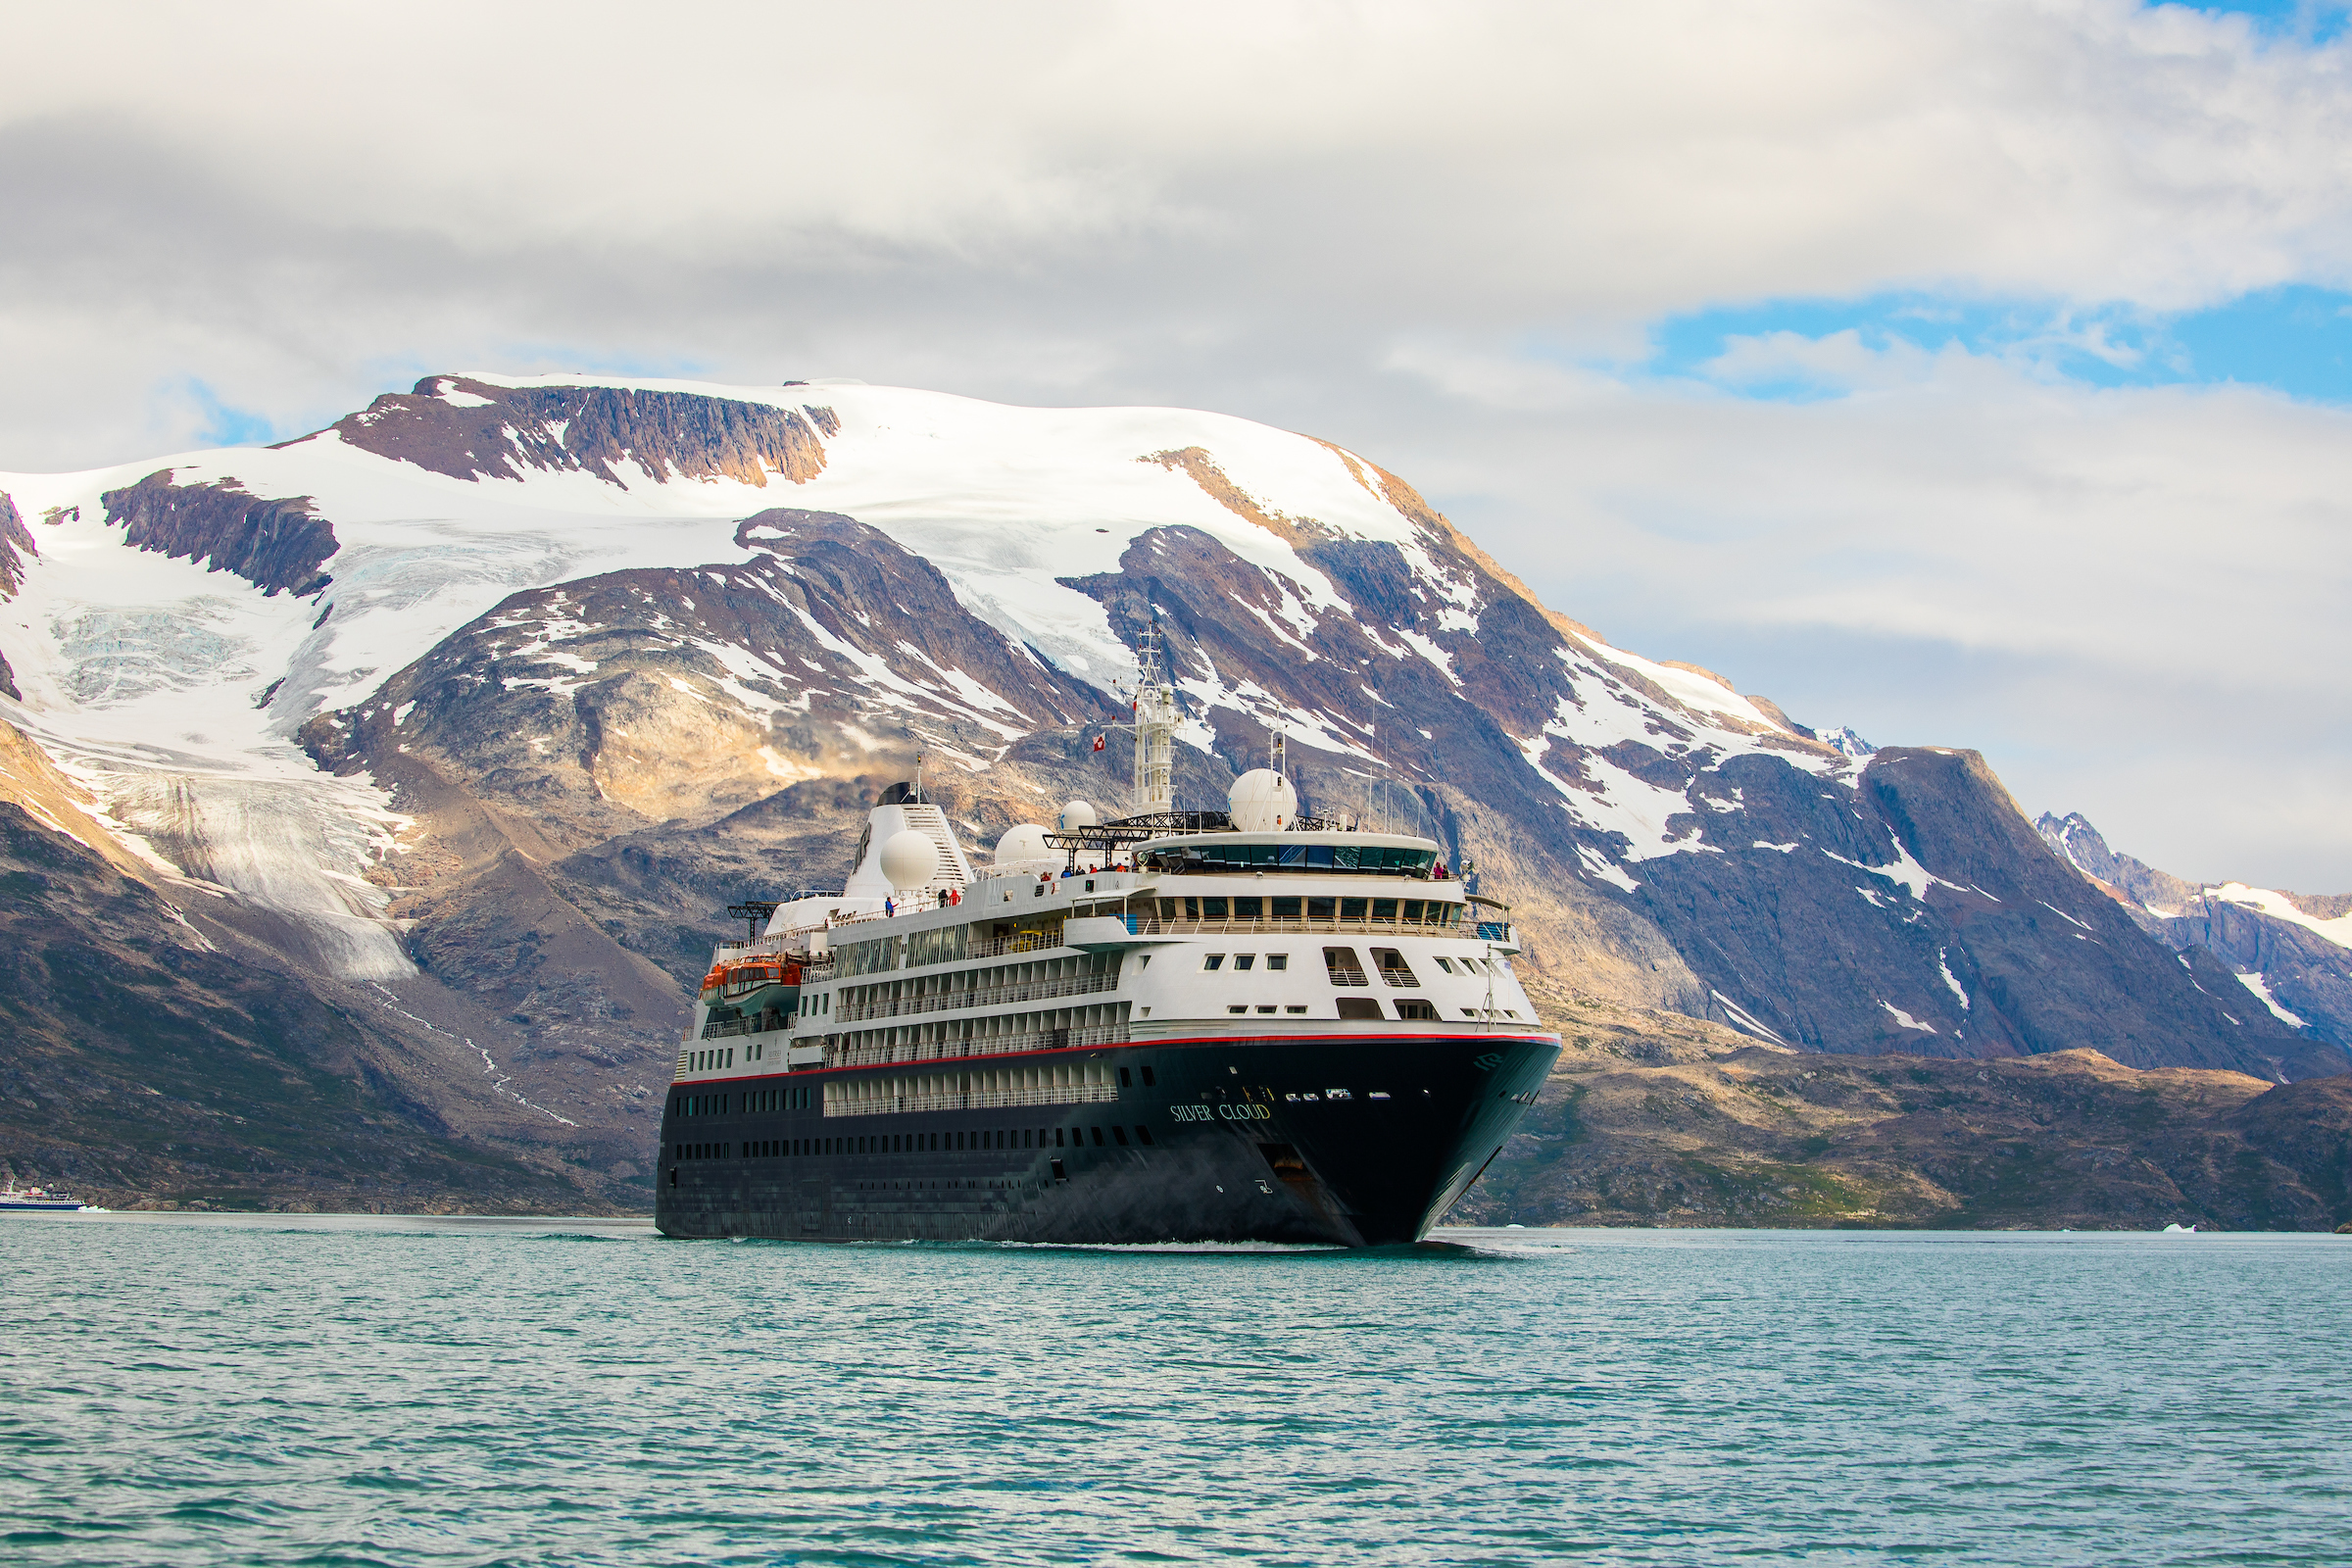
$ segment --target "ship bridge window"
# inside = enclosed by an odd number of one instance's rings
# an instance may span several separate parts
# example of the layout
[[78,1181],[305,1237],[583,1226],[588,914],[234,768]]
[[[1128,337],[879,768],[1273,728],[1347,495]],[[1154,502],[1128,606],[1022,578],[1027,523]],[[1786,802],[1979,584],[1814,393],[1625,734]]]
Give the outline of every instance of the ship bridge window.
[[1435,862],[1436,851],[1400,847],[1349,844],[1311,844],[1265,842],[1215,842],[1184,845],[1149,857],[1152,863],[1162,869],[1185,871],[1281,871],[1427,876]]
[[1233,968],[1237,971],[1247,971],[1253,968],[1255,961],[1255,954],[1242,954],[1234,956],[1233,962]]
[[1204,956],[1201,966],[1204,971],[1216,971],[1222,968],[1224,961],[1225,956],[1221,954],[1212,954]]
[[1434,959],[1441,971],[1449,974],[1453,973],[1452,963],[1447,957],[1439,956]]

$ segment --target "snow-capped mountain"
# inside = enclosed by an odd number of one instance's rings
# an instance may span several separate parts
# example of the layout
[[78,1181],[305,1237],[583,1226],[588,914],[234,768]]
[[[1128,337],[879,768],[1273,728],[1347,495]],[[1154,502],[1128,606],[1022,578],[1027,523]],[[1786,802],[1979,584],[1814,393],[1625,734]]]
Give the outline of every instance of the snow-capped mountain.
[[1848,725],[1816,731],[1816,738],[1823,744],[1844,756],[1856,759],[1868,759],[1878,750]]
[[2274,1017],[2290,1027],[2339,1046],[2352,1047],[2352,895],[2314,895],[2252,887],[2243,883],[2193,884],[2111,850],[2093,825],[2078,812],[2062,818],[2045,812],[2036,823],[2046,840],[2149,933],[2178,952],[2203,951],[2220,959]]
[[981,841],[1075,793],[1124,808],[1123,682],[1146,625],[1160,624],[1189,713],[1178,792],[1207,806],[1279,736],[1314,804],[1433,833],[1522,915],[1537,987],[1684,1011],[1803,1049],[1973,1056],[2092,1045],[2127,1062],[2236,1066],[2270,1076],[2340,1069],[2336,1054],[2182,966],[2047,848],[1974,753],[1822,740],[1707,670],[1638,656],[1546,607],[1396,477],[1348,449],[1223,416],[1166,409],[1032,410],[842,381],[750,389],[671,381],[441,375],[281,448],[200,452],[75,475],[0,475],[21,520],[0,533],[0,641],[17,692],[0,709],[81,784],[116,830],[159,869],[271,914],[313,970],[394,987],[422,972],[483,1002],[538,1055],[662,1049],[728,898],[839,881],[848,847],[833,829],[922,752],[931,782]]

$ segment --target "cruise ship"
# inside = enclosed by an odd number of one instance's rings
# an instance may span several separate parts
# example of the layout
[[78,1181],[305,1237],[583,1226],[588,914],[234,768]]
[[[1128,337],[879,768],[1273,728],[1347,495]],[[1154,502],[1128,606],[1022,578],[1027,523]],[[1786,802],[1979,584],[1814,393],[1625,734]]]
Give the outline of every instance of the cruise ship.
[[1432,839],[1298,817],[1297,789],[1279,765],[1242,774],[1223,812],[1176,812],[1168,800],[1174,693],[1150,684],[1136,698],[1136,814],[1109,821],[1072,801],[1054,825],[1014,825],[976,867],[943,810],[913,783],[894,785],[873,808],[844,890],[738,906],[747,939],[716,947],[663,1108],[656,1224],[667,1237],[1115,1244],[1259,1242],[1363,1247],[1417,1242],[1493,1161],[1544,1084],[1561,1043],[1541,1025],[1510,965],[1518,947],[1507,908],[1465,892]]

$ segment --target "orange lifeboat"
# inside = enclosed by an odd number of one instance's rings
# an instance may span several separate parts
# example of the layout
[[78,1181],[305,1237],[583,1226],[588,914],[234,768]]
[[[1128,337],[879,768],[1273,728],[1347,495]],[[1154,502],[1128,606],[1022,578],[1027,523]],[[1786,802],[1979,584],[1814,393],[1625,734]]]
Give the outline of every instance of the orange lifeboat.
[[786,1015],[796,1011],[802,979],[800,964],[776,955],[765,955],[715,963],[701,982],[700,999],[706,1006],[733,1008],[746,1017],[772,1010]]

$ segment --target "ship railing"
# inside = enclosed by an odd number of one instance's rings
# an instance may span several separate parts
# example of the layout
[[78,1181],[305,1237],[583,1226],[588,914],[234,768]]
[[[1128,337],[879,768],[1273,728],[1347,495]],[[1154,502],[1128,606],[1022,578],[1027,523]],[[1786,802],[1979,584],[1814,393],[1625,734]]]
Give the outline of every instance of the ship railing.
[[1106,973],[1041,981],[1018,982],[970,990],[947,990],[863,1004],[843,1004],[838,1016],[843,1023],[915,1015],[944,1010],[957,1010],[1116,990],[1120,982],[1118,975]]
[[[1110,916],[1122,920],[1131,936],[1222,936],[1256,937],[1292,934],[1452,938],[1472,936],[1470,921],[1412,921],[1367,917],[1222,919],[1165,919],[1136,914]],[[1476,938],[1501,937],[1508,925],[1498,922],[1480,922]]]
[[760,1034],[784,1032],[792,1027],[793,1016],[770,1009],[756,1017],[707,1022],[699,1038],[706,1041]]
[[825,1067],[847,1067],[925,1062],[1130,1043],[1132,1036],[1128,1025],[1121,1023],[960,1039],[894,1043],[827,1044],[824,1048]]
[[1118,1099],[1115,1085],[1062,1085],[992,1091],[969,1091],[892,1096],[866,1100],[827,1099],[822,1113],[828,1117],[928,1111],[1113,1102]]
[[1007,937],[969,942],[967,956],[974,958],[1004,956],[1013,954],[1055,950],[1063,945],[1060,932],[1030,930],[1016,933]]
[[779,936],[749,941],[724,941],[714,944],[714,956],[723,955],[731,956],[771,955],[789,957],[806,970],[829,969],[835,960],[832,952],[805,953],[793,947],[791,938]]

